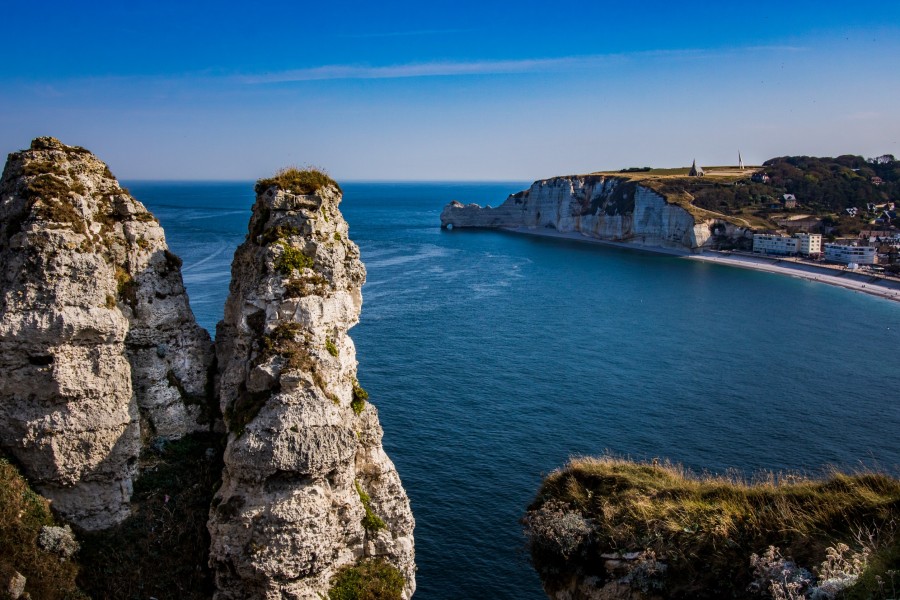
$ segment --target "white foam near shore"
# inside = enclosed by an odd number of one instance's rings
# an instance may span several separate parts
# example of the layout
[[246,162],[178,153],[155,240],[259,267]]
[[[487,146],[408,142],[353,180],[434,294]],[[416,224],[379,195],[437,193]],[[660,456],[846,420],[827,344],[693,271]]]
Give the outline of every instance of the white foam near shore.
[[504,229],[511,232],[585,242],[634,250],[638,250],[682,257],[686,259],[791,276],[841,287],[895,301],[900,301],[900,280],[873,277],[861,273],[812,265],[801,262],[779,260],[771,257],[762,257],[707,251],[697,254],[682,249],[639,245],[625,242],[617,242],[597,239],[577,232],[560,232],[553,229],[542,229],[521,227]]

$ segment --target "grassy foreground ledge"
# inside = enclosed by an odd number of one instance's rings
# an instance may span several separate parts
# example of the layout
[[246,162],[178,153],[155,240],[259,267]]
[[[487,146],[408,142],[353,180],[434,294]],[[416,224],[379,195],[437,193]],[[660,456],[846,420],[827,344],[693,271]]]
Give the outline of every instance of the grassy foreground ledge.
[[835,472],[820,480],[772,474],[752,483],[737,477],[698,475],[669,462],[638,462],[610,457],[574,459],[547,477],[523,519],[530,557],[551,598],[900,598],[900,480],[878,473],[846,474]]

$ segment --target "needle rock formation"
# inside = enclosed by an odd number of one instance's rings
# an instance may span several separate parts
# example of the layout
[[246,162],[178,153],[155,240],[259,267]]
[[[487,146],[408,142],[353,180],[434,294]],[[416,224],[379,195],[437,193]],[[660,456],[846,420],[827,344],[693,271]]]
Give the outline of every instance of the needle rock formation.
[[57,513],[80,531],[110,530],[131,515],[133,486],[158,447],[193,434],[227,436],[221,483],[209,508],[201,501],[200,524],[208,517],[210,567],[215,571],[216,599],[320,599],[341,581],[365,573],[383,573],[398,596],[409,599],[415,590],[413,515],[397,472],[382,448],[378,415],[356,378],[355,346],[346,331],[358,322],[365,271],[338,207],[342,192],[322,173],[312,189],[297,189],[277,178],[260,182],[246,241],[235,252],[230,293],[215,344],[194,319],[182,281],[181,260],[169,251],[157,220],[115,180],[106,165],[85,149],[66,145],[53,138],[37,138],[28,150],[11,154],[0,181],[0,450],[19,465],[30,484],[50,500]]

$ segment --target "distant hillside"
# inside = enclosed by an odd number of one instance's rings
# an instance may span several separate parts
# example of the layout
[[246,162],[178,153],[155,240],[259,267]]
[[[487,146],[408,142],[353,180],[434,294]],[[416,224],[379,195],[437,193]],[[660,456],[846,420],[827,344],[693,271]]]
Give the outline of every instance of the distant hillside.
[[[889,202],[900,202],[900,163],[892,154],[868,159],[859,156],[843,155],[835,158],[798,156],[779,157],[768,160],[762,165],[744,168],[715,166],[704,167],[705,177],[690,177],[687,168],[655,169],[648,167],[623,169],[615,172],[600,172],[596,174],[626,178],[664,193],[668,201],[679,205],[698,217],[718,216],[737,225],[763,229],[784,228],[784,220],[805,216],[812,216],[825,227],[818,228],[836,235],[853,234],[873,226],[900,226],[900,220],[893,216],[879,223]],[[785,203],[785,194],[795,196],[795,202]],[[857,215],[848,214],[847,208],[857,208]]]

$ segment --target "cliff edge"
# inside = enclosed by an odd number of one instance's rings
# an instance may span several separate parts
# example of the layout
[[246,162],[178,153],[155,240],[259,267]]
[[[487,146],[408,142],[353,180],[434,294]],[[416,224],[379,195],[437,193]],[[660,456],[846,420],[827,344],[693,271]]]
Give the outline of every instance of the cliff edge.
[[900,537],[895,526],[900,515],[900,479],[877,473],[842,474],[834,471],[821,479],[772,474],[753,482],[733,476],[698,475],[667,461],[637,462],[606,456],[597,458],[577,458],[547,476],[523,519],[531,560],[549,597],[556,600],[634,600],[750,598],[787,598],[829,600],[841,598],[879,598],[896,581],[900,559]]

